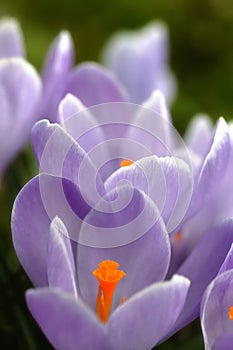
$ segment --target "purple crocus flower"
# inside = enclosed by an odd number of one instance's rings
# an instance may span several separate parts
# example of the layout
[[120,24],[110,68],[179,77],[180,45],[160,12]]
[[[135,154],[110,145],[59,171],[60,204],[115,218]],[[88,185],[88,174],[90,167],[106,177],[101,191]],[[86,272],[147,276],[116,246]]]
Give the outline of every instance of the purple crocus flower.
[[[126,48],[130,51],[125,52],[128,58],[123,60],[119,56],[119,61],[124,62],[128,67],[121,66],[117,71],[110,63],[110,60],[106,59],[109,64],[109,70],[98,64],[93,62],[89,62],[83,63],[73,68],[74,60],[74,50],[71,36],[67,31],[63,31],[53,42],[45,59],[44,67],[42,71],[43,95],[41,104],[40,117],[44,117],[48,118],[52,121],[56,121],[56,112],[59,102],[68,92],[73,94],[79,98],[86,107],[107,102],[133,102],[140,103],[147,99],[155,89],[159,89],[164,92],[166,99],[170,101],[174,97],[175,87],[175,80],[169,69],[168,62],[168,46],[167,31],[165,25],[161,23],[152,23],[145,27],[141,33],[134,32],[126,38],[121,36],[115,40],[117,45],[110,43],[108,50],[106,47],[106,56],[115,56],[118,62],[118,50],[121,54],[121,49],[117,46]],[[13,19],[3,19],[0,28],[0,43],[2,47],[0,52],[1,56],[25,56],[25,49],[21,30],[17,22]],[[134,82],[127,82],[131,78],[135,78]],[[140,87],[139,91],[136,90]]]
[[[191,203],[187,209],[190,199],[192,183],[189,172],[185,173],[178,170],[178,183],[183,183],[184,193],[181,189],[177,198],[175,194],[174,180],[177,175],[177,170],[167,177],[166,198],[171,210],[174,197],[177,201],[176,211],[173,207],[173,216],[169,216],[166,205],[159,203],[159,198],[163,198],[158,190],[153,187],[149,194],[161,211],[171,237],[172,249],[172,259],[169,270],[169,277],[176,271],[188,277],[192,282],[187,301],[184,309],[173,331],[177,330],[198,316],[201,297],[208,283],[214,278],[218,271],[233,239],[232,235],[231,210],[232,206],[226,186],[230,186],[230,173],[224,170],[232,168],[232,138],[230,129],[222,117],[213,130],[209,120],[206,116],[198,116],[193,122],[192,133],[190,129],[186,137],[188,149],[193,170],[193,191]],[[184,159],[188,158],[185,154],[183,144],[178,141],[177,136],[171,129],[170,118],[163,96],[158,92],[154,92],[144,104],[141,112],[137,114],[137,126],[153,133],[161,142],[156,142],[155,137],[152,143],[147,133],[139,132],[133,128],[128,130],[124,135],[127,139],[134,140],[148,147],[153,153],[162,156],[178,155]],[[153,164],[151,157],[146,166],[139,159],[140,168],[132,166],[117,170],[114,166],[105,182],[105,187],[111,191],[121,181],[129,181],[142,190],[146,192],[145,176],[150,185],[159,180],[153,174],[159,170]],[[70,115],[80,111],[85,107],[68,95],[60,105],[60,120],[64,123]],[[132,147],[127,144],[127,151],[134,161],[146,155],[141,153],[134,142]],[[216,218],[210,226],[211,213],[204,220],[203,215],[210,205],[214,206]],[[90,143],[84,143],[84,138],[78,138],[78,142],[89,152]],[[70,133],[75,136],[72,132],[73,123],[65,125]],[[206,135],[202,143],[196,136]],[[117,131],[116,125],[111,137],[116,137]],[[148,108],[154,110],[152,115],[148,112]],[[211,235],[216,237],[210,244]],[[85,115],[80,112],[80,120]],[[170,193],[168,189],[173,188],[174,192]],[[169,179],[173,179],[170,188]],[[208,269],[201,268],[208,264]],[[199,226],[194,225],[196,219]],[[123,135],[121,130],[118,137]],[[188,227],[190,234],[186,234]],[[225,191],[219,196],[221,190]],[[159,118],[156,118],[157,113],[159,113]],[[161,144],[168,147],[161,147]],[[116,148],[113,149],[116,155]],[[94,163],[97,159],[92,159]],[[217,199],[221,197],[221,202]]]
[[[149,349],[164,338],[172,327],[183,307],[189,286],[188,280],[180,276],[175,276],[169,281],[164,281],[169,266],[170,256],[170,244],[167,230],[159,210],[151,199],[141,190],[123,183],[117,190],[108,191],[85,150],[59,125],[41,121],[34,128],[33,134],[35,150],[40,161],[42,173],[27,184],[18,195],[13,209],[12,226],[14,245],[21,263],[37,289],[27,292],[27,303],[33,315],[52,344],[58,349],[75,349],[78,345],[80,349],[114,349],[118,348]],[[110,301],[112,311],[109,315],[109,299],[105,287],[113,273],[112,282],[116,282],[116,268],[107,270],[108,280],[98,275],[98,280],[92,275],[99,265],[106,264],[106,259],[111,264],[118,263],[126,276],[119,282],[113,297]],[[167,160],[161,159],[161,167],[165,169],[170,165],[175,172],[175,159]],[[96,201],[95,184],[101,197]],[[154,165],[159,165],[160,159],[154,158]],[[92,183],[92,175],[95,170],[96,181]],[[176,166],[182,171],[183,161]],[[101,286],[101,296],[98,291],[98,281]],[[101,274],[105,274],[107,267],[105,265]],[[169,209],[169,203],[166,203],[166,213]],[[186,167],[183,171],[189,177]],[[158,181],[157,193],[160,185]]]
[[[69,94],[59,105],[59,118],[63,125],[51,124],[47,121],[39,121],[33,129],[33,143],[42,174],[32,180],[22,189],[15,202],[12,217],[12,227],[14,246],[21,263],[37,289],[28,293],[27,300],[30,310],[51,342],[58,348],[63,348],[68,338],[71,350],[77,343],[77,335],[82,334],[89,328],[93,337],[80,337],[80,346],[101,346],[115,349],[107,333],[110,328],[123,350],[131,328],[137,329],[129,348],[149,348],[166,338],[198,316],[201,298],[205,289],[218,272],[233,240],[232,222],[228,220],[219,223],[205,233],[182,263],[173,271],[192,280],[186,300],[187,281],[179,277],[166,282],[171,264],[169,232],[171,240],[183,224],[189,220],[194,210],[188,209],[190,201],[195,210],[199,210],[199,190],[204,197],[203,185],[209,173],[214,170],[216,182],[224,166],[228,164],[231,145],[228,127],[221,119],[211,140],[211,145],[201,167],[201,171],[193,177],[189,164],[185,161],[173,156],[180,149],[177,134],[173,135],[168,113],[161,93],[154,92],[143,108],[129,104],[106,104],[86,109],[80,100]],[[112,302],[112,312],[109,318],[109,305],[104,299],[103,290],[98,294],[98,282],[93,273],[105,260],[117,262],[126,276],[118,283]],[[178,310],[171,319],[169,311],[162,332],[156,326],[152,328],[152,318],[155,326],[162,315],[149,306],[154,290],[165,290],[179,280],[176,286],[183,296],[177,304]],[[130,159],[135,162],[130,166],[119,169],[122,159]],[[95,308],[97,316],[103,320],[107,311],[109,319],[104,327],[95,315]],[[143,293],[152,290],[148,295],[148,305],[144,300]],[[114,321],[119,315],[123,329]],[[49,315],[42,313],[50,306]],[[193,179],[195,185],[193,198],[192,193]],[[136,299],[138,306],[129,303]],[[118,327],[117,334],[112,327]],[[126,300],[122,306],[122,298]]]
[[205,346],[205,350],[219,350],[228,349],[232,348],[233,334],[232,324],[233,320],[233,308],[232,295],[233,281],[232,246],[217,277],[209,285],[203,297],[201,308],[201,323]]
[[[154,234],[150,233],[146,240],[115,249],[101,250],[92,248],[81,250],[76,272],[72,251],[64,225],[59,219],[55,218],[51,223],[47,251],[47,271],[49,287],[29,290],[26,295],[28,307],[43,331],[55,348],[62,349],[111,349],[150,349],[168,332],[182,309],[189,285],[188,280],[180,276],[174,276],[171,281],[157,282],[147,285],[152,278],[147,275],[152,273],[156,280],[153,262],[155,257],[151,253],[151,261],[148,254],[144,249],[148,249],[148,244]],[[103,261],[106,257],[117,258],[121,268],[127,271],[123,281],[118,281],[117,270],[105,267],[116,262],[111,260]],[[97,267],[96,262],[101,262],[106,270],[99,271],[104,300],[99,296],[98,283],[93,274]],[[109,283],[116,284],[118,283],[112,302],[111,313],[107,320],[101,313],[107,312],[108,303],[111,298]],[[146,259],[137,258],[138,254],[147,255]],[[99,315],[98,311],[98,302],[103,306]],[[159,253],[162,241],[155,253]],[[104,272],[109,277],[106,282]],[[165,273],[160,267],[160,273]],[[122,304],[122,296],[125,300]],[[165,265],[162,258],[161,263]]]
[[[183,314],[177,322],[177,326],[176,331],[188,319],[190,320],[197,316],[199,311],[201,294],[199,292],[203,293],[208,284],[217,274],[220,267],[223,262],[232,242],[232,199],[230,194],[232,186],[231,176],[233,167],[232,158],[232,133],[229,125],[221,118],[215,127],[213,127],[208,117],[199,115],[193,121],[186,136],[186,144],[190,151],[190,156],[192,160],[194,179],[194,189],[191,204],[179,229],[179,236],[172,236],[172,260],[168,276],[171,276],[175,271],[188,277],[193,282],[193,278],[199,279],[199,282],[203,283],[199,291],[195,288],[190,290],[184,310]],[[185,310],[190,301],[192,304],[192,312],[185,316]],[[199,264],[198,260],[202,250],[205,255],[204,260]],[[227,240],[219,242],[220,236],[223,232]],[[216,253],[216,255],[212,255],[211,251]]]
[[[193,121],[186,135],[186,144],[190,151],[194,160],[192,164],[194,169],[195,179],[193,203],[189,211],[193,212],[189,220],[182,226],[183,252],[178,251],[174,253],[178,255],[180,260],[184,259],[198,242],[200,241],[207,231],[211,230],[217,224],[232,217],[233,213],[232,209],[233,207],[232,197],[230,196],[232,185],[231,175],[233,170],[232,154],[233,148],[233,143],[232,132],[229,124],[228,126],[221,117],[214,128],[208,116],[199,115]],[[174,250],[178,248],[176,243]]]
[[103,52],[103,61],[106,66],[113,71],[121,82],[126,88],[129,94],[131,102],[137,103],[141,103],[149,97],[152,91],[158,89],[162,91],[166,98],[167,102],[171,103],[175,97],[176,87],[176,82],[174,77],[170,70],[168,63],[169,54],[168,33],[166,25],[161,22],[151,22],[141,29],[137,31],[122,31],[113,35],[107,44]]
[[71,38],[68,33],[64,32],[57,38],[49,52],[42,75],[42,83],[34,68],[25,60],[25,52],[24,43],[21,30],[16,20],[9,18],[0,20],[0,93],[1,97],[0,138],[0,174],[2,175],[4,171],[10,162],[21,150],[25,145],[28,139],[33,125],[43,114],[52,118],[63,95],[63,86],[62,82],[66,79],[73,62],[73,51]]
[[[42,73],[42,97],[40,107],[38,114],[41,119],[42,115],[54,120],[58,105],[65,92],[65,86],[64,82],[66,82],[69,74],[74,62],[74,52],[72,40],[70,35],[67,31],[63,31],[58,36],[51,45],[51,46],[45,59],[44,66]],[[17,20],[10,18],[5,18],[0,21],[0,57],[21,57],[25,58],[26,54],[22,32]]]

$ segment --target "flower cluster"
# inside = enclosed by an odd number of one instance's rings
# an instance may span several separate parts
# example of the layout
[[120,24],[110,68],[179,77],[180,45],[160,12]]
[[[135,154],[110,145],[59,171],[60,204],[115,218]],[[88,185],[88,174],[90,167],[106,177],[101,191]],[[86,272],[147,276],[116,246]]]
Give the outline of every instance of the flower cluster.
[[[233,230],[231,189],[232,155],[232,128],[221,117],[214,128],[206,116],[196,116],[183,141],[174,128],[164,95],[157,88],[164,90],[168,100],[174,90],[174,81],[167,66],[166,33],[164,27],[152,24],[138,34],[117,35],[105,49],[104,60],[114,73],[97,64],[85,63],[71,71],[72,51],[68,34],[62,34],[53,45],[46,62],[42,80],[40,116],[50,119],[37,121],[32,130],[32,142],[41,173],[27,183],[15,199],[12,215],[13,243],[20,262],[36,288],[28,291],[26,297],[30,311],[53,346],[59,349],[149,349],[163,341],[201,314],[206,349],[221,349],[232,340],[230,325],[233,314],[230,301]],[[6,32],[18,48],[19,29],[13,34],[8,28],[0,34],[0,43]],[[220,318],[214,314],[224,315]]]
[[[135,81],[130,84],[131,88],[122,85],[115,74],[97,63],[91,62],[83,63],[73,68],[74,62],[74,50],[71,35],[65,31],[61,32],[51,45],[45,60],[40,78],[34,68],[26,61],[24,42],[19,24],[13,19],[2,19],[0,23],[0,77],[1,105],[2,115],[0,120],[1,132],[0,174],[2,174],[8,164],[22,148],[28,140],[31,128],[37,119],[47,118],[53,122],[57,121],[57,110],[60,100],[69,92],[78,97],[87,106],[108,102],[118,102],[135,101],[134,91],[139,82]],[[145,43],[148,47],[148,52],[143,53],[141,61],[130,74],[136,76],[137,72],[142,71],[144,66],[143,59],[152,60],[159,55],[164,46],[163,57],[159,58],[160,63],[155,63],[149,72],[151,81],[144,77],[143,88],[137,94],[139,100],[149,97],[153,89],[160,87],[166,76],[166,83],[162,90],[168,97],[175,92],[174,79],[168,69],[166,63],[168,55],[166,51],[167,39],[165,27],[152,26],[149,35],[147,27],[140,43],[140,50],[144,49]],[[12,128],[14,126],[14,137],[10,141],[6,136]],[[133,51],[127,55],[129,59],[134,57]]]

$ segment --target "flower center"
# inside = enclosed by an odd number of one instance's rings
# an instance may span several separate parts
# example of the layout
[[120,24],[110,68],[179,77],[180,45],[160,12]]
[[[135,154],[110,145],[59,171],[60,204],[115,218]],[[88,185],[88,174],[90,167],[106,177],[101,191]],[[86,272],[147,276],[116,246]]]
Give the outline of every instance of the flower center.
[[[105,324],[108,320],[111,310],[113,294],[118,283],[122,278],[126,276],[125,272],[121,270],[118,270],[119,264],[112,260],[104,260],[98,264],[99,267],[93,271],[93,275],[98,279],[99,285],[97,297],[96,302],[96,314],[99,319]],[[124,298],[122,298],[122,302],[124,302]]]
[[229,317],[229,319],[233,321],[233,307],[232,305],[229,309],[228,313]]
[[125,159],[120,162],[120,167],[125,167],[130,165],[134,162],[133,161]]

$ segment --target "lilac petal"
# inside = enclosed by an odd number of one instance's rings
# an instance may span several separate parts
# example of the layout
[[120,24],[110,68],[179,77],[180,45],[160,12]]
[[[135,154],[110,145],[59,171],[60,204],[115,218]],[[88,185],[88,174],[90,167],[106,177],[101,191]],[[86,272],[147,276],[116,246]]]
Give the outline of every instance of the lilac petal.
[[[104,141],[104,136],[101,128],[98,122],[89,109],[86,108],[78,98],[71,94],[67,94],[64,99],[60,102],[59,107],[59,119],[62,124],[62,127],[66,129],[67,131],[78,143],[87,153],[94,147]],[[95,161],[93,158],[93,162]]]
[[17,56],[20,57],[24,57],[25,55],[25,50],[23,36],[21,29],[18,22],[13,18],[5,18],[0,20],[0,58]]
[[199,179],[198,184],[198,192],[203,198],[203,193],[208,193],[213,190],[214,190],[218,183],[222,178],[228,163],[229,159],[230,151],[231,147],[229,127],[226,123],[223,118],[220,118],[216,129],[212,145],[205,159],[201,170]]
[[76,186],[67,180],[48,175],[43,174],[33,179],[25,185],[18,195],[15,201],[12,214],[12,227],[13,241],[16,252],[20,262],[35,286],[44,286],[48,285],[47,276],[47,251],[49,235],[49,225],[55,216],[59,216],[64,223],[70,235],[77,238],[81,222],[86,215],[89,209]]
[[187,147],[195,153],[201,156],[202,158],[205,157],[207,152],[211,145],[210,142],[211,142],[212,134],[212,128],[213,128],[211,119],[207,115],[197,114],[192,120],[185,135],[185,140]]
[[48,238],[50,220],[46,213],[41,199],[39,186],[38,185],[39,179],[34,177],[20,192],[15,201],[12,213],[12,233],[14,246],[19,260],[34,285],[41,286],[47,285],[47,246],[46,242]]
[[21,58],[15,58],[1,59],[0,64],[0,108],[1,112],[0,125],[0,138],[1,142],[0,153],[0,174],[7,164],[24,146],[30,134],[31,128],[34,123],[38,118],[37,109],[40,101],[41,93],[41,83],[38,75],[33,67]]
[[167,121],[167,125],[169,123],[171,123],[171,116],[168,108],[166,104],[165,96],[163,94],[160,90],[154,90],[151,94],[149,98],[145,101],[143,102],[142,106],[145,108],[150,109],[154,111]]
[[[198,165],[198,173],[199,175],[196,181],[196,187],[189,213],[189,217],[195,215],[199,210],[199,215],[195,217],[191,225],[192,229],[196,224],[198,234],[195,234],[193,237],[199,238],[204,231],[215,224],[232,215],[229,215],[229,209],[232,205],[230,196],[225,196],[227,186],[229,186],[227,178],[231,170],[230,164],[231,158],[231,150],[230,129],[222,117],[219,120],[211,142],[211,146],[206,156],[202,162],[202,166]],[[202,228],[198,227],[200,222],[203,223]]]
[[136,103],[140,103],[149,97],[152,91],[159,88],[165,95],[167,100],[171,102],[174,97],[176,88],[175,80],[170,71],[167,64],[168,56],[168,36],[167,29],[163,23],[153,22],[138,31],[127,31],[114,35],[107,44],[103,54],[103,61],[106,66],[113,71],[128,91],[132,102]]
[[93,312],[90,311],[81,301],[74,298],[68,294],[62,293],[59,289],[45,288],[43,289],[29,290],[26,295],[27,304],[33,316],[50,342],[56,349],[65,350],[84,350],[91,349],[95,350],[100,349],[106,350],[109,349],[106,336],[103,325],[99,322],[97,320]]
[[203,293],[206,287],[217,274],[231,246],[233,238],[233,220],[227,220],[209,230],[195,248],[177,272],[177,273],[185,276],[191,281],[191,285],[183,311],[178,319],[174,328],[173,333],[194,319],[198,316],[200,302]]
[[178,149],[182,149],[188,163],[190,163],[188,152],[183,141],[173,126],[170,120],[169,112],[166,106],[163,95],[159,91],[154,91],[148,100],[146,101],[135,110],[134,118],[127,130],[126,138],[133,142],[140,145],[142,150],[144,149],[144,154],[140,154],[136,148],[134,155],[129,159],[136,160],[144,156],[155,154],[158,156],[170,156],[175,155],[175,147]]
[[[233,271],[229,270],[216,277],[213,281],[209,286],[205,293],[202,301],[201,312],[201,322],[205,345],[205,350],[211,350],[214,344],[219,342],[218,338],[227,334],[233,339],[233,327],[232,320],[230,320],[228,313],[229,308],[233,305],[232,295],[233,283]],[[224,340],[222,338],[221,342]],[[217,345],[215,345],[218,349]]]
[[[66,131],[66,130],[59,125],[55,123],[51,123],[47,120],[41,120],[35,124],[32,130],[32,141],[35,153],[37,157],[41,172],[42,171],[57,176],[63,176],[68,178],[74,181],[77,176],[76,169],[77,171],[82,161],[85,156],[85,152]],[[73,156],[67,159],[67,155],[70,151]],[[64,162],[68,162],[71,164],[65,164],[68,166],[64,167]],[[72,163],[75,165],[72,168]]]
[[68,233],[62,221],[57,217],[55,217],[50,226],[50,230],[48,246],[47,269],[48,267],[48,282],[50,287],[57,287],[61,288],[65,292],[72,293],[77,298],[76,280],[76,276],[74,259],[70,240],[68,237]]
[[218,338],[211,349],[212,350],[221,350],[230,349],[233,343],[233,335],[229,334],[227,334]]
[[41,117],[48,118],[53,121],[56,120],[58,103],[65,94],[65,89],[67,81],[68,75],[73,65],[74,59],[74,51],[72,39],[69,33],[64,30],[54,41],[51,46],[45,62],[43,72],[42,74],[44,90],[43,103],[41,114]]
[[81,296],[93,307],[96,299],[98,284],[91,272],[97,267],[100,262],[104,260],[116,260],[120,265],[120,269],[124,270],[127,275],[119,284],[119,288],[115,292],[114,307],[120,304],[122,296],[128,297],[152,283],[156,281],[163,280],[167,272],[170,259],[170,243],[166,229],[160,214],[154,203],[147,196],[137,189],[125,185],[119,187],[117,191],[108,194],[108,200],[103,198],[97,205],[86,217],[80,230],[78,251],[77,254],[77,271],[79,282]]
[[63,124],[73,116],[79,113],[79,112],[83,112],[86,108],[80,100],[75,96],[69,93],[62,99],[62,100],[59,105],[58,110],[58,119],[61,124]]
[[121,168],[110,176],[105,183],[106,192],[118,187],[116,186],[122,181],[128,181],[135,187],[145,192],[155,203],[161,213],[165,223],[168,225],[168,231],[170,232],[176,228],[183,218],[190,202],[192,193],[192,175],[186,163],[178,158],[171,157],[159,158],[155,156],[152,156],[143,158],[129,166]]
[[233,243],[230,248],[222,265],[220,269],[218,274],[220,274],[228,270],[233,269]]
[[39,122],[33,127],[32,136],[34,149],[40,164],[40,171],[68,179],[78,185],[86,202],[91,206],[95,204],[99,200],[100,194],[103,195],[104,191],[104,187],[102,181],[93,164],[85,152],[66,131],[66,130],[57,124],[52,124],[45,120]]
[[71,75],[68,83],[66,91],[71,93],[80,98],[83,103],[87,107],[103,103],[110,102],[124,102],[128,100],[127,96],[122,86],[118,82],[112,73],[107,70],[101,66],[95,63],[84,63],[79,66]]
[[[135,118],[133,126],[141,127],[140,131],[144,130],[153,134],[152,149],[150,146],[150,150],[153,150],[153,153],[161,156],[164,155],[172,154],[174,146],[175,137],[175,133],[177,133],[172,125],[171,120],[170,114],[166,103],[164,95],[158,90],[154,90],[147,100],[143,102]],[[142,140],[139,139],[139,130],[134,127],[130,127],[128,133],[129,137],[145,144],[145,139],[143,143],[143,135],[141,136]],[[147,145],[148,141],[147,139],[146,143]]]
[[126,349],[130,350],[139,349],[150,349],[155,345],[167,334],[179,315],[183,307],[190,283],[187,279],[181,276],[176,275],[171,279],[173,280],[156,283],[146,288],[133,296],[115,311],[112,314],[107,325],[108,331],[112,336],[110,337],[113,349]]

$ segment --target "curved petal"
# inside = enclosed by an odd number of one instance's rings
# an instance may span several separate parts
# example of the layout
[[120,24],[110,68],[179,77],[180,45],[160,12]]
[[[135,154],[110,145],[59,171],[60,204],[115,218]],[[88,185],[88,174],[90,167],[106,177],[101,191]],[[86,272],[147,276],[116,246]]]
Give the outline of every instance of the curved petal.
[[186,212],[190,202],[192,194],[192,175],[186,163],[178,158],[171,157],[159,158],[155,156],[148,157],[145,157],[129,166],[121,168],[110,176],[105,183],[106,192],[118,187],[116,186],[122,181],[128,181],[135,187],[145,192],[155,203],[162,215],[165,223],[168,225],[168,230],[169,232],[175,229],[182,220]]
[[24,57],[25,55],[25,50],[23,36],[21,29],[18,22],[13,18],[4,18],[0,20],[0,57],[14,57],[12,56]]
[[50,226],[50,232],[48,242],[47,265],[48,283],[50,287],[57,287],[61,288],[65,292],[71,293],[77,298],[76,279],[76,275],[74,259],[70,240],[68,237],[68,233],[62,221],[57,217],[55,217],[52,222]]
[[58,104],[62,97],[64,96],[68,75],[73,65],[74,59],[74,51],[72,39],[69,33],[64,30],[54,41],[51,46],[48,53],[44,66],[42,74],[43,84],[44,89],[42,110],[41,111],[41,117],[45,118],[49,118],[50,120],[55,121],[57,116],[57,110]]
[[74,298],[68,294],[62,293],[59,289],[45,288],[43,289],[29,290],[26,295],[27,304],[33,316],[50,342],[56,349],[63,350],[82,350],[91,349],[96,350],[100,349],[107,350],[111,349],[107,345],[106,335],[104,331],[104,326],[99,322],[97,320],[95,316],[81,301]]
[[40,101],[41,93],[41,83],[38,75],[33,67],[21,58],[15,58],[1,59],[0,64],[0,108],[1,112],[0,125],[0,174],[7,164],[21,149],[25,144],[30,135],[31,127],[38,118],[38,114],[37,109]]
[[18,195],[15,201],[12,214],[12,227],[13,241],[16,252],[20,262],[35,286],[43,286],[48,285],[47,276],[47,252],[49,233],[49,225],[55,216],[59,216],[65,224],[70,235],[77,238],[82,220],[86,215],[89,209],[79,192],[76,186],[67,180],[48,175],[42,174],[33,179],[25,185]]
[[70,93],[68,93],[61,101],[59,104],[58,111],[58,119],[61,124],[65,124],[65,122],[71,118],[74,115],[78,114],[79,112],[83,112],[86,108],[82,102],[75,96]]
[[228,164],[231,147],[229,127],[226,123],[223,118],[220,118],[218,123],[216,129],[212,144],[210,149],[203,163],[198,182],[198,194],[203,201],[203,194],[205,193],[207,194],[213,190],[223,178],[223,175]]
[[[190,240],[189,245],[194,246],[200,239],[205,232],[220,222],[227,218],[232,217],[232,203],[233,205],[232,196],[227,195],[231,190],[232,183],[231,179],[232,167],[231,161],[232,157],[232,148],[230,138],[230,130],[223,118],[220,118],[211,142],[211,146],[204,160],[200,170],[198,170],[199,176],[189,211],[190,222],[188,222],[185,229]],[[193,217],[193,213],[198,214]]]
[[103,53],[103,61],[106,66],[113,71],[127,89],[131,98],[131,102],[140,103],[149,97],[152,91],[159,88],[165,95],[167,100],[171,102],[174,97],[176,88],[175,80],[170,71],[167,64],[168,58],[168,34],[166,26],[161,22],[153,22],[138,31],[126,31],[120,32],[114,35],[107,44]]
[[[77,174],[76,169],[77,171],[82,161],[85,156],[85,152],[66,131],[66,130],[59,125],[55,123],[51,123],[47,120],[41,120],[35,124],[32,130],[32,140],[34,151],[37,157],[38,162],[40,166],[40,171],[48,173],[57,176],[63,176],[75,181]],[[66,156],[70,153],[70,158]],[[66,167],[63,166],[66,161]],[[74,166],[71,164],[74,163]]]
[[64,99],[60,102],[59,107],[59,119],[62,124],[62,126],[77,142],[87,153],[97,145],[103,142],[104,138],[103,131],[95,117],[91,113],[92,111],[85,107],[82,103],[78,98],[71,94],[67,94]]
[[39,186],[38,185],[38,178],[34,178],[23,188],[16,198],[13,208],[11,225],[12,227],[13,243],[19,260],[34,285],[43,286],[48,284],[47,277],[47,244],[46,244],[48,236],[50,220],[46,213],[41,199]]
[[198,114],[198,115],[194,116],[192,120],[189,125],[185,135],[185,141],[188,148],[202,157],[202,158],[205,157],[207,152],[211,145],[210,144],[212,136],[212,129],[213,127],[212,122],[209,116],[208,115]]
[[92,272],[102,260],[112,260],[117,261],[120,265],[120,269],[124,270],[127,276],[119,284],[114,296],[113,308],[120,304],[122,296],[128,297],[154,282],[163,280],[167,272],[170,259],[170,244],[167,232],[159,211],[151,200],[139,190],[126,185],[120,186],[117,191],[109,194],[107,198],[103,198],[87,216],[84,221],[80,231],[77,258],[77,272],[81,295],[94,309],[98,286],[97,280],[93,277]]
[[233,220],[227,220],[208,231],[192,252],[176,273],[186,276],[191,281],[191,285],[183,311],[177,321],[172,334],[198,316],[200,301],[205,289],[211,281],[217,274],[231,246],[233,238]]
[[33,144],[35,152],[39,161],[41,171],[57,176],[65,178],[70,180],[74,183],[78,185],[80,190],[88,205],[91,206],[96,203],[104,192],[104,186],[99,174],[98,173],[90,159],[85,152],[66,131],[66,130],[57,124],[51,124],[46,120],[38,122],[33,128],[32,133]]
[[[171,116],[168,108],[166,104],[165,96],[163,94],[160,90],[153,90],[151,94],[147,100],[143,102],[142,106],[145,108],[150,109],[154,111],[167,121],[167,124],[170,123],[171,123]],[[166,127],[167,125],[165,125],[165,129]]]
[[133,125],[129,129],[127,135],[128,137],[133,139],[148,147],[150,151],[155,154],[161,156],[169,155],[173,155],[174,151],[175,142],[178,138],[177,136],[178,134],[171,122],[170,113],[166,104],[165,98],[163,94],[158,90],[154,90],[148,98],[138,109],[137,113],[135,117]]
[[[201,322],[205,345],[205,350],[211,350],[213,345],[215,345],[216,349],[220,347],[215,344],[220,342],[219,337],[223,336],[228,334],[232,340],[233,336],[233,326],[232,321],[229,317],[228,312],[230,307],[233,306],[232,292],[233,286],[233,274],[232,270],[229,270],[216,277],[207,289],[202,301],[201,312]],[[224,342],[222,338],[221,343]]]
[[166,281],[154,284],[134,295],[115,311],[112,314],[107,325],[108,331],[111,335],[110,339],[112,342],[113,349],[126,349],[130,350],[139,349],[150,349],[160,341],[167,333],[178,317],[183,307],[190,283],[186,278],[176,275],[170,281]]
[[233,269],[233,244],[232,244],[229,250],[221,267],[218,274],[220,274],[228,270]]
[[[182,139],[170,121],[169,112],[166,106],[163,95],[157,91],[153,91],[150,97],[141,105],[135,105],[134,117],[127,130],[126,137],[137,145],[138,143],[144,151],[144,156],[146,156],[154,154],[161,157],[168,156],[174,156],[180,150],[182,150],[182,156],[186,161],[187,163],[191,163],[188,151]],[[129,158],[135,160],[136,160],[143,156],[136,150],[134,157]]]
[[83,103],[87,107],[103,103],[110,102],[122,102],[127,101],[127,97],[125,92],[122,86],[118,82],[112,73],[101,66],[95,63],[84,63],[79,66],[70,76],[66,90],[66,91],[71,93],[80,98]]

